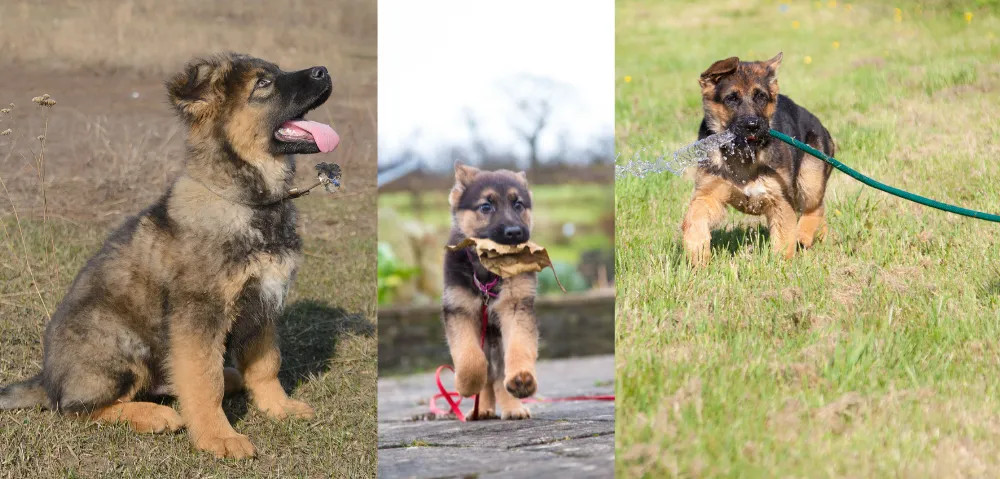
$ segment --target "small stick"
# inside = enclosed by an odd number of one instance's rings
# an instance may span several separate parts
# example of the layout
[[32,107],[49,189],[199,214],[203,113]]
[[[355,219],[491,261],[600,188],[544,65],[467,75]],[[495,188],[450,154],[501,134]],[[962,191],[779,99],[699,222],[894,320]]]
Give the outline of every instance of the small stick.
[[563,293],[567,293],[567,291],[561,283],[558,277],[555,269],[554,266],[550,262],[549,266],[557,283],[558,287],[559,286]]
[[310,190],[329,182],[329,180],[320,180],[309,186],[303,189],[296,187],[291,188],[288,192],[286,199],[294,199],[309,194]]
[[313,189],[321,185],[326,186],[327,190],[331,192],[329,185],[332,184],[339,189],[341,174],[339,165],[332,163],[318,163],[315,167],[318,173],[317,181],[313,184],[305,188],[292,187],[284,199],[294,199],[308,194]]

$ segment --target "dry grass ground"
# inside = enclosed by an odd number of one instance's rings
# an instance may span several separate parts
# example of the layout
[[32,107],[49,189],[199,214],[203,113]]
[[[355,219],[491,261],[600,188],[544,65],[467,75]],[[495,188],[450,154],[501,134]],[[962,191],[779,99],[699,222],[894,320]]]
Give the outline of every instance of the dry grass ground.
[[[15,103],[12,112],[0,116],[0,131],[12,128],[12,134],[0,137],[0,176],[8,190],[0,189],[0,384],[27,377],[39,369],[46,313],[55,307],[75,274],[112,228],[159,196],[179,170],[183,156],[183,132],[166,105],[162,81],[192,57],[227,50],[247,52],[276,62],[287,70],[325,64],[336,82],[333,97],[309,117],[329,123],[342,135],[341,148],[321,160],[340,163],[345,185],[338,198],[314,194],[298,200],[302,212],[299,232],[304,236],[306,260],[290,297],[282,328],[284,365],[281,375],[285,387],[317,409],[316,420],[280,423],[268,420],[238,395],[224,406],[239,431],[250,436],[260,452],[256,462],[220,461],[192,449],[186,435],[140,436],[122,427],[77,423],[40,410],[0,412],[0,477],[370,477],[375,475],[377,343],[375,337],[376,1],[215,2],[93,1],[53,0],[2,3],[0,13],[0,104]],[[300,181],[304,183],[321,157],[299,157]],[[49,111],[30,103],[31,97],[47,93],[59,102]],[[37,160],[42,133],[46,136],[43,163]]]
[[[766,231],[758,220],[732,212],[713,236],[712,263],[698,272],[687,267],[680,241],[680,222],[693,188],[691,180],[664,174],[616,183],[617,272],[618,474],[631,477],[994,477],[1000,466],[1000,383],[997,379],[1000,307],[1000,240],[995,225],[924,208],[867,188],[835,171],[826,198],[832,238],[787,262],[770,256]],[[617,67],[616,130],[621,163],[648,146],[665,153],[694,141],[702,117],[698,75],[714,61],[731,56],[763,60],[783,51],[781,91],[818,115],[838,143],[837,159],[881,181],[949,203],[1000,213],[1000,167],[996,160],[1000,123],[995,106],[1000,100],[1000,20],[997,2],[897,2],[823,2],[740,1],[690,2],[619,1],[617,9]]]

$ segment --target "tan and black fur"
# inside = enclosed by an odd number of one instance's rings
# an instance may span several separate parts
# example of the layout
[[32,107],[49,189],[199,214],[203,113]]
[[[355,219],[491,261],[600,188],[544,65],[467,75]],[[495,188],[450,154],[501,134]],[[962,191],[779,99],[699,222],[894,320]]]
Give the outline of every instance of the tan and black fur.
[[[485,349],[480,347],[483,296],[475,284],[473,274],[486,284],[497,278],[480,264],[476,256],[464,251],[446,252],[444,264],[443,321],[455,369],[457,390],[464,398],[480,394],[480,414],[472,420],[497,418],[497,405],[502,412],[503,419],[524,419],[530,417],[530,413],[520,400],[534,394],[537,387],[535,368],[538,352],[538,332],[534,308],[537,283],[536,273],[527,273],[499,280],[493,290],[498,296],[489,300]],[[532,223],[532,200],[525,173],[504,170],[484,171],[456,162],[455,169],[456,182],[449,196],[453,221],[449,244],[456,244],[466,238],[486,238],[502,244],[520,244],[529,240]]]
[[[297,119],[328,100],[333,85],[325,68],[320,67],[289,73],[268,62],[245,55],[226,54],[194,61],[166,83],[169,102],[188,128],[185,171],[157,202],[122,224],[80,271],[46,328],[43,370],[32,379],[0,389],[0,409],[38,406],[97,421],[126,423],[139,432],[164,432],[186,427],[195,446],[221,457],[245,458],[256,453],[251,442],[232,428],[221,406],[224,393],[247,388],[255,406],[273,418],[313,416],[309,405],[289,398],[277,379],[281,361],[275,328],[301,257],[301,241],[296,231],[296,209],[285,197],[295,170],[287,154],[319,152],[317,146],[306,141],[284,142],[275,139],[275,130],[285,121]],[[180,415],[172,407],[140,400],[151,395],[173,395],[179,399]],[[223,368],[226,354],[232,358],[235,368]]]
[[834,156],[834,145],[829,133],[816,117],[779,92],[777,74],[782,57],[780,53],[771,60],[760,62],[741,62],[736,56],[716,62],[699,77],[705,115],[699,131],[699,139],[728,130],[736,135],[735,144],[711,155],[709,161],[699,165],[696,173],[695,191],[682,223],[684,248],[692,265],[705,265],[710,259],[711,229],[723,221],[727,204],[746,214],[766,216],[773,250],[786,258],[793,257],[798,243],[807,248],[827,235],[823,202],[827,181],[832,169],[830,165],[770,137],[767,130],[774,129],[799,139],[829,155]]

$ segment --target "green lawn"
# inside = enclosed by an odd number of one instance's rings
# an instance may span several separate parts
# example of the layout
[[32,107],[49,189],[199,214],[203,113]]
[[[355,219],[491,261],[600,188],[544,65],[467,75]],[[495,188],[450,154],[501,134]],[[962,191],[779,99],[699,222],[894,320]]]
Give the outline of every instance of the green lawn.
[[[713,233],[712,263],[704,270],[689,269],[680,242],[680,223],[694,183],[665,173],[643,179],[630,178],[616,183],[618,426],[616,454],[619,476],[836,477],[939,477],[988,475],[1000,469],[1000,238],[997,225],[930,210],[867,188],[835,171],[826,196],[831,239],[787,262],[772,256],[761,221],[731,211],[723,227]],[[775,1],[654,2],[618,1],[616,19],[616,134],[621,164],[644,148],[666,153],[695,140],[702,115],[697,76],[714,61],[733,55],[758,61],[785,52],[779,76],[782,91],[819,117],[835,137],[838,160],[886,183],[946,202],[989,212],[1000,213],[1000,163],[997,158],[1000,129],[1000,20],[997,2],[897,2],[900,9],[878,2],[793,2],[785,8]]]

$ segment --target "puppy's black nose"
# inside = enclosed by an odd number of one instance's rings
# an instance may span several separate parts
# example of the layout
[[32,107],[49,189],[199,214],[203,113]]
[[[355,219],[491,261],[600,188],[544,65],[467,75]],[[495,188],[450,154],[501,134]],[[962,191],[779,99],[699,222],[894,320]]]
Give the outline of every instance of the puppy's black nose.
[[324,66],[319,66],[311,69],[310,73],[310,77],[315,80],[320,80],[325,79],[328,75],[328,70]]
[[524,228],[519,226],[512,226],[504,228],[504,236],[507,240],[514,241],[522,241],[525,235],[524,232]]

